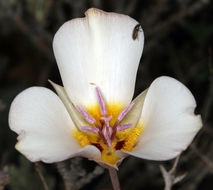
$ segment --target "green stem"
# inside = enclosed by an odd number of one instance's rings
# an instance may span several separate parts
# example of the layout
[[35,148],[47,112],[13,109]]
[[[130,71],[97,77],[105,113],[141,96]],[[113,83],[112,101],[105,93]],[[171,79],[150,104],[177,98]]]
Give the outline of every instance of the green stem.
[[110,168],[109,170],[108,168],[110,176],[113,187],[114,190],[121,190],[120,187],[120,185],[117,173],[116,169]]
[[38,172],[40,178],[45,190],[49,190],[47,183],[42,173],[42,171],[39,163],[37,161],[35,164],[36,171]]

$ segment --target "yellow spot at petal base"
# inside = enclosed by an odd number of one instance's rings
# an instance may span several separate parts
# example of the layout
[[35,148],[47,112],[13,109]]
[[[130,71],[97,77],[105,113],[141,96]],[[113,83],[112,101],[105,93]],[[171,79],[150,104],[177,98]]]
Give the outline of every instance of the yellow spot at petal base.
[[[110,164],[114,164],[119,160],[122,158],[117,157],[115,153],[117,150],[128,151],[132,151],[137,143],[143,130],[143,129],[142,125],[138,124],[137,126],[133,126],[130,128],[122,131],[116,132],[116,135],[112,142],[111,146],[109,147],[105,144],[99,134],[94,134],[87,132],[78,131],[77,129],[72,132],[73,137],[76,139],[80,146],[84,147],[88,145],[93,145],[97,147],[100,150],[101,154],[101,159],[106,162]],[[107,110],[108,114],[106,115],[112,116],[110,123],[112,127],[117,119],[118,114],[123,110],[124,106],[121,106],[121,104],[110,104],[108,105],[107,106]],[[99,105],[94,105],[96,106],[90,106],[86,109],[89,114],[99,122],[100,120],[101,115],[99,107]]]
[[[133,149],[136,145],[138,141],[143,130],[143,129],[142,125],[138,124],[137,126],[131,129],[130,130],[129,132],[123,131],[121,132],[126,132],[126,134],[127,132],[126,137],[124,141],[124,144],[122,148],[119,150],[126,151],[132,151]],[[119,137],[119,134],[118,135]]]
[[101,159],[106,162],[110,164],[115,164],[120,158],[116,156],[115,151],[116,151],[115,147],[116,143],[116,141],[113,142],[111,147],[107,147],[107,145],[105,144],[100,145],[103,147],[103,151],[101,153]]
[[[121,111],[126,107],[120,103],[111,103],[106,105],[107,109],[107,116],[112,116],[112,119],[110,121],[110,125],[113,125],[117,119],[117,117]],[[99,121],[101,116],[100,108],[99,105],[88,105],[86,109],[89,114],[95,119],[97,120],[95,121]]]
[[80,146],[84,147],[90,144],[91,144],[87,136],[81,132],[77,130],[75,130],[75,132],[74,130],[72,134],[73,136],[77,141],[80,145]]

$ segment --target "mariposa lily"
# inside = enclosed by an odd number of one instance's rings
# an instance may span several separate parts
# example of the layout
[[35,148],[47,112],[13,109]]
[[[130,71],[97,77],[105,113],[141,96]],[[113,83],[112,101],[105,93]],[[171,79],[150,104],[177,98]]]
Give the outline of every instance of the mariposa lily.
[[12,103],[9,115],[9,127],[19,135],[16,149],[26,156],[31,162],[42,161],[48,163],[58,162],[76,156],[82,156],[95,161],[104,167],[115,168],[121,163],[122,159],[129,155],[152,160],[166,160],[174,158],[187,148],[202,125],[200,115],[194,115],[196,103],[192,94],[183,84],[172,78],[165,76],[155,79],[147,89],[132,100],[135,86],[136,75],[143,48],[144,38],[142,29],[138,30],[137,38],[132,38],[134,29],[138,22],[126,15],[106,12],[92,8],[87,11],[85,18],[72,19],[61,26],[54,37],[53,44],[54,52],[64,87],[51,82],[57,93],[43,87],[32,87],[25,90],[18,95]]

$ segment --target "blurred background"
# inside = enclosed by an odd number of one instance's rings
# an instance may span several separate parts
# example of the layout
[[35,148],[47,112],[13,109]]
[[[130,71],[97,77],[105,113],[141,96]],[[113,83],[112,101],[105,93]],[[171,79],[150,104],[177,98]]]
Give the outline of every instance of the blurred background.
[[[100,167],[95,163],[82,158],[76,158],[55,164],[31,163],[14,149],[17,135],[8,128],[8,111],[12,100],[17,94],[28,87],[37,85],[51,88],[47,80],[50,79],[61,85],[59,72],[53,55],[52,46],[53,35],[64,22],[72,18],[83,17],[86,10],[91,7],[99,8],[108,11],[120,13],[129,15],[140,22],[145,34],[145,46],[137,77],[135,96],[150,85],[155,78],[162,75],[166,75],[176,78],[187,86],[193,92],[198,106],[195,113],[201,113],[204,126],[191,145],[180,157],[176,169],[169,172],[173,165],[174,160],[160,163],[131,157],[127,158],[120,167],[119,174],[122,190],[155,190],[164,189],[164,179],[160,171],[164,171],[164,177],[178,178],[170,182],[180,181],[171,188],[175,190],[213,190],[213,111],[212,107],[213,99],[213,64],[212,60],[213,42],[213,1],[209,0],[115,0],[18,0],[0,0],[0,190],[36,190],[40,189],[59,190],[108,190],[112,189],[108,172]],[[41,173],[43,174],[47,187],[42,180]],[[159,164],[163,164],[165,168],[159,168]],[[185,178],[181,180],[183,174]]]

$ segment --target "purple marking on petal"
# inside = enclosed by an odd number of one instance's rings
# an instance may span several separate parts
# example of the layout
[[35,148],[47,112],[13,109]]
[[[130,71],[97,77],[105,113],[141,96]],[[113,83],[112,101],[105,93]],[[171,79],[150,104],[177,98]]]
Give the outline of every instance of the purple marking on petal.
[[96,86],[96,91],[98,98],[99,103],[101,112],[101,114],[105,116],[107,113],[106,105],[102,95],[99,88],[97,87]]
[[122,131],[127,129],[131,127],[132,126],[131,122],[130,124],[124,124],[118,125],[116,129],[118,130],[116,131]]
[[79,126],[80,130],[88,132],[95,134],[97,134],[99,131],[100,130],[94,127],[86,126],[80,126],[80,128]]
[[131,109],[135,103],[133,102],[132,102],[120,112],[117,118],[119,121],[123,121],[122,120]]
[[86,120],[91,124],[95,123],[96,120],[87,112],[82,108],[81,107],[77,105],[76,107],[77,109]]

